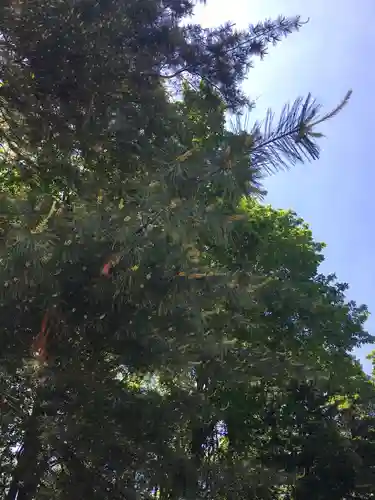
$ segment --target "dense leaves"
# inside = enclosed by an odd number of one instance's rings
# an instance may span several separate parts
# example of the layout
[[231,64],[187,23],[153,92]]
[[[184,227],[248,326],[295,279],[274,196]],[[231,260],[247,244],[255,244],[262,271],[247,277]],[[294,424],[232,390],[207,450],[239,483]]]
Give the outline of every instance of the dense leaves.
[[0,387],[1,391],[0,488],[5,500],[158,498],[163,499],[304,498],[313,492],[319,498],[370,498],[372,491],[372,421],[373,387],[351,356],[352,349],[373,339],[364,329],[367,308],[345,300],[346,285],[318,273],[323,245],[314,242],[310,230],[295,214],[261,205],[263,175],[319,155],[317,124],[335,115],[346,104],[349,94],[335,110],[324,114],[310,96],[286,107],[277,121],[269,111],[265,122],[248,129],[226,127],[225,112],[242,110],[245,100],[239,87],[255,56],[264,56],[267,46],[302,26],[299,17],[259,23],[242,32],[227,24],[211,31],[182,21],[192,13],[193,1],[68,1],[36,0],[32,2],[3,2],[0,8],[1,85],[0,244]]

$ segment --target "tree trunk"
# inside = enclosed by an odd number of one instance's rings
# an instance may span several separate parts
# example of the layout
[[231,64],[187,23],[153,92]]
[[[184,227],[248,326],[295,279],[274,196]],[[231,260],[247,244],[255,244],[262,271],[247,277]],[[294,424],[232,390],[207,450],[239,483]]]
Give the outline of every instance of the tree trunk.
[[40,406],[35,405],[33,410],[27,422],[22,446],[18,454],[18,458],[16,467],[14,471],[10,487],[4,500],[34,500],[40,481],[41,477],[46,466],[46,459],[42,456],[42,447],[39,435],[39,418],[41,414]]

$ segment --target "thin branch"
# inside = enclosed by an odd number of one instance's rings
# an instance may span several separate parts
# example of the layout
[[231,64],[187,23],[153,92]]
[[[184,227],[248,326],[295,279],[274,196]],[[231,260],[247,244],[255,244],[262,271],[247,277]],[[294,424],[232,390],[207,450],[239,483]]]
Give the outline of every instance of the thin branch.
[[348,103],[350,99],[352,94],[352,90],[349,90],[339,105],[330,112],[328,113],[318,120],[310,125],[310,127],[314,127],[319,124],[337,115]]
[[156,73],[153,75],[146,75],[149,76],[156,76],[160,78],[167,79],[172,79],[178,76],[184,72],[187,71],[193,67],[191,65],[187,65],[187,66],[181,68],[174,73],[169,75],[165,75]]

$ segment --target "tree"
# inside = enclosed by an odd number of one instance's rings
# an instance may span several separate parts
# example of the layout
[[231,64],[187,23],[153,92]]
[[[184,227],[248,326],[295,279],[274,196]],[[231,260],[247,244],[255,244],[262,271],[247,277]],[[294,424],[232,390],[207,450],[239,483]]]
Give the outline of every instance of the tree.
[[[179,369],[171,370],[171,360],[155,368],[153,385],[140,375],[142,368],[135,367],[137,347],[130,353],[126,366],[134,369],[132,374],[126,371],[120,384],[104,373],[106,363],[97,358],[95,367],[96,377],[85,366],[86,380],[73,365],[79,360],[64,358],[69,364],[69,380],[66,366],[49,366],[67,385],[62,390],[66,401],[59,401],[58,387],[54,386],[48,398],[59,405],[59,412],[68,442],[74,443],[74,450],[60,451],[63,462],[70,472],[86,480],[82,482],[59,470],[51,471],[54,487],[61,490],[59,499],[89,494],[104,498],[104,492],[93,492],[92,487],[108,489],[108,482],[102,487],[96,478],[111,475],[125,467],[126,447],[136,448],[142,457],[142,465],[149,464],[143,480],[151,471],[165,495],[169,488],[176,495],[187,486],[187,473],[194,473],[195,462],[191,465],[194,455],[202,474],[209,463],[220,477],[225,471],[226,480],[239,486],[236,495],[241,497],[254,491],[255,483],[262,493],[270,495],[274,487],[288,482],[278,458],[273,457],[271,463],[266,459],[267,449],[274,447],[274,438],[283,439],[281,430],[289,434],[296,425],[284,420],[292,413],[284,404],[293,404],[296,411],[303,409],[293,395],[300,385],[320,371],[322,376],[313,378],[322,392],[326,382],[323,375],[336,374],[336,379],[330,381],[334,392],[339,393],[338,380],[349,380],[348,374],[353,373],[352,362],[342,349],[343,341],[346,349],[369,339],[360,326],[364,318],[362,311],[344,303],[341,288],[324,284],[316,271],[321,257],[316,253],[320,247],[311,240],[311,234],[292,214],[273,210],[249,200],[243,206],[250,220],[235,222],[245,244],[243,250],[235,243],[232,250],[244,252],[241,258],[230,256],[230,263],[247,263],[247,273],[256,268],[262,281],[255,292],[244,298],[240,309],[236,299],[206,321],[206,333],[211,331],[216,343],[186,344],[186,367],[181,359]],[[306,338],[306,325],[295,323],[294,331],[290,332],[289,316],[267,311],[267,295],[276,290],[268,278],[290,271],[289,283],[284,277],[284,287],[280,291],[280,304],[290,303],[295,317],[302,316],[310,327],[311,338]],[[146,449],[158,447],[159,469],[153,459],[148,463]],[[290,289],[305,293],[306,299],[302,303],[290,300]],[[220,483],[211,470],[210,478],[219,493],[225,491],[227,482]],[[277,474],[271,481],[258,474],[267,466]],[[251,458],[256,467],[247,476],[243,469]],[[284,443],[296,450],[298,435]],[[119,370],[120,362],[107,360],[108,368]],[[332,342],[328,351],[322,349],[325,334]],[[127,474],[140,467],[140,459],[137,465],[127,463]],[[172,484],[162,483],[164,466]],[[345,325],[341,318],[347,316],[349,306],[352,320]],[[98,421],[106,440],[98,441]],[[298,425],[307,426],[309,421],[301,414]],[[217,248],[216,260],[229,258]],[[113,457],[112,472],[109,463],[96,463]],[[323,429],[330,417],[321,415]],[[71,434],[79,421],[79,436]],[[320,323],[325,316],[328,322],[324,330]],[[291,257],[289,263],[279,257],[285,254]],[[124,480],[118,472],[115,477],[120,484]],[[211,446],[202,450],[202,444],[208,441]],[[313,400],[311,411],[320,406]],[[245,302],[256,300],[250,309]],[[347,381],[340,393],[349,389]],[[86,458],[83,465],[76,455]],[[57,439],[52,433],[47,441]],[[200,290],[195,279],[192,286]],[[175,447],[178,436],[180,449]],[[323,397],[327,404],[329,394]],[[52,456],[59,452],[53,448]],[[59,450],[61,442],[54,446]],[[116,443],[111,437],[116,434]]]
[[[101,175],[101,182],[115,182],[128,177],[144,162],[149,163],[150,154],[155,158],[155,169],[160,160],[164,165],[174,157],[165,156],[164,145],[177,119],[165,120],[167,115],[164,82],[174,85],[182,78],[194,85],[203,80],[218,91],[231,109],[237,109],[245,100],[239,86],[254,56],[263,56],[269,43],[273,43],[301,26],[300,18],[281,18],[252,26],[246,31],[238,31],[228,24],[213,30],[206,30],[198,25],[180,26],[181,19],[192,12],[194,2],[139,0],[127,2],[88,1],[56,3],[39,0],[32,4],[20,2],[4,2],[1,7],[2,85],[1,89],[3,118],[10,129],[9,145],[22,162],[23,178],[34,184],[43,172],[44,182],[57,184],[58,189],[79,189],[89,170]],[[78,151],[86,169],[78,172],[71,160],[72,153]],[[25,152],[26,143],[32,151]]]
[[[352,361],[345,351],[371,338],[362,329],[367,310],[345,302],[343,286],[317,274],[320,248],[294,215],[263,208],[247,195],[261,196],[261,175],[318,155],[316,125],[340,111],[350,95],[331,113],[319,115],[319,107],[309,96],[285,107],[277,123],[270,111],[264,124],[255,124],[251,130],[226,130],[225,110],[240,110],[245,101],[239,86],[254,56],[264,54],[267,45],[301,26],[300,18],[269,20],[240,33],[228,24],[215,30],[179,23],[194,8],[191,1],[68,2],[38,1],[1,4],[1,187],[1,279],[4,284],[0,303],[3,401],[1,442],[3,495],[6,500],[151,497],[170,498],[245,498],[256,495],[272,498],[275,490],[290,481],[281,467],[265,462],[261,447],[271,442],[264,405],[294,381],[305,382],[318,371],[322,378],[340,366],[340,373],[351,373]],[[171,99],[172,90],[182,91],[182,99]]]

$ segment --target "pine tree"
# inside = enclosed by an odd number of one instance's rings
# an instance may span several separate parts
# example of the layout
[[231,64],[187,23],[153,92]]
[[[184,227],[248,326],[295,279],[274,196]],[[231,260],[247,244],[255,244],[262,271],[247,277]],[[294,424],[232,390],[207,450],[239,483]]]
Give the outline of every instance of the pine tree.
[[[239,393],[245,395],[257,375],[280,382],[288,365],[290,377],[297,376],[291,367],[299,355],[315,366],[309,348],[301,344],[286,361],[281,359],[294,344],[272,346],[272,338],[287,322],[278,310],[287,303],[293,315],[297,293],[286,293],[285,277],[272,275],[288,264],[275,263],[268,269],[257,266],[259,248],[247,263],[251,246],[238,228],[249,215],[240,203],[244,196],[262,196],[261,175],[306,159],[318,158],[315,125],[339,112],[349,96],[331,113],[319,115],[319,107],[309,96],[286,106],[277,122],[269,111],[264,124],[255,124],[252,130],[226,130],[225,111],[238,111],[247,103],[239,88],[254,56],[263,56],[268,45],[302,26],[298,17],[260,23],[241,33],[228,24],[212,31],[180,22],[192,12],[193,2],[141,0],[127,2],[82,0],[62,2],[36,0],[32,2],[4,2],[1,7],[1,90],[1,280],[4,284],[0,304],[1,331],[2,435],[1,441],[3,494],[6,500],[57,499],[181,498],[245,498],[258,494],[271,497],[272,486],[286,480],[279,470],[265,469],[247,440],[244,432],[233,438],[230,416],[222,406],[228,391],[234,395],[236,387],[223,383],[230,374],[238,373]],[[345,313],[352,314],[340,352],[368,339],[361,326],[367,311],[345,304],[340,290],[322,278],[312,285],[322,304],[315,323],[323,316],[327,326],[340,330]],[[251,345],[255,368],[249,374],[242,356],[249,356],[248,337],[255,328],[261,342],[258,351]],[[268,328],[267,311],[272,304],[273,331],[269,346],[260,339]],[[229,446],[222,439],[222,421],[230,428]],[[327,372],[335,357],[327,355],[320,367]],[[336,298],[333,320],[327,298]],[[271,359],[275,370],[266,374]],[[235,252],[246,247],[244,257]],[[306,326],[296,323],[296,333]],[[240,425],[239,412],[233,424]],[[282,296],[282,306],[274,299]]]

